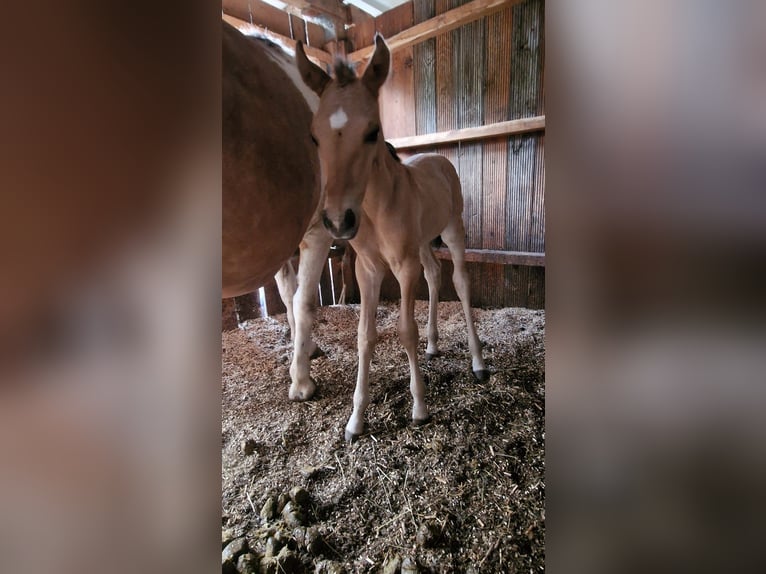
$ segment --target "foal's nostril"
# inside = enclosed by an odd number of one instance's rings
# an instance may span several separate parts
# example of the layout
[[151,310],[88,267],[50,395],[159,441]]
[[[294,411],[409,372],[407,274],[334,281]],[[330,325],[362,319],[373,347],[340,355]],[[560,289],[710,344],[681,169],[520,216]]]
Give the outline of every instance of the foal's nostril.
[[349,230],[354,228],[356,221],[356,217],[352,209],[348,209],[345,213],[342,228],[345,231]]
[[324,227],[328,230],[332,231],[333,227],[333,225],[331,221],[327,216],[327,214],[326,210],[322,210],[322,220]]

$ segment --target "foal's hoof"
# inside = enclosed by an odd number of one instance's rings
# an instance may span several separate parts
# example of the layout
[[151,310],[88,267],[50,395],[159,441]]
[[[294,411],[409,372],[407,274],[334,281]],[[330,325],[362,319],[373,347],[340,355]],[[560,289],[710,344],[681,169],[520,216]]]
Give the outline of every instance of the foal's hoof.
[[348,443],[352,443],[358,439],[361,435],[361,434],[352,433],[352,432],[347,429],[346,428],[344,435],[345,441]]
[[472,371],[474,376],[477,380],[481,382],[485,382],[489,380],[491,373],[490,371],[486,369],[476,371]]
[[315,395],[316,385],[313,380],[309,379],[309,382],[301,385],[291,385],[288,394],[289,400],[297,402],[301,402],[309,400]]
[[439,351],[435,352],[437,353],[426,353],[425,356],[426,361],[430,361],[435,358],[441,356],[441,352]]
[[426,424],[432,420],[432,416],[430,414],[425,417],[426,418],[417,419],[413,419],[412,424],[414,427],[418,427],[422,426]]

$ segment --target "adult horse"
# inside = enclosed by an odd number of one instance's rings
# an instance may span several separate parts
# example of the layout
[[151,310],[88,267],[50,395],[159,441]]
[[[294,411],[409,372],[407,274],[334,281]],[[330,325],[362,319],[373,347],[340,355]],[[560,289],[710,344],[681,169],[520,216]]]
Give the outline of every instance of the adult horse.
[[222,209],[222,296],[231,297],[251,292],[265,283],[295,252],[315,212],[320,196],[319,164],[315,147],[312,143],[309,130],[312,116],[311,103],[316,106],[316,96],[302,84],[294,63],[279,47],[265,40],[245,36],[223,21],[222,66],[223,70],[222,97],[223,204]]
[[381,284],[387,265],[393,272],[401,288],[399,335],[408,357],[410,372],[410,388],[413,398],[412,418],[416,424],[428,420],[429,414],[425,399],[425,388],[417,360],[418,329],[414,319],[414,293],[422,264],[429,288],[428,355],[438,355],[437,309],[440,266],[429,243],[439,235],[450,250],[454,265],[453,281],[464,310],[474,375],[481,380],[489,378],[471,315],[469,285],[464,261],[465,233],[462,216],[463,202],[459,178],[451,162],[437,154],[418,154],[400,163],[389,153],[382,134],[377,95],[389,72],[390,53],[382,37],[376,34],[374,54],[360,80],[346,62],[336,62],[334,79],[308,60],[299,41],[296,51],[296,60],[304,82],[321,98],[312,123],[312,136],[318,148],[324,197],[322,213],[323,224],[334,237],[349,240],[357,254],[356,274],[361,296],[361,310],[358,331],[358,371],[352,414],[346,426],[346,439],[350,440],[363,432],[365,410],[369,402],[369,366],[377,337],[376,314]]

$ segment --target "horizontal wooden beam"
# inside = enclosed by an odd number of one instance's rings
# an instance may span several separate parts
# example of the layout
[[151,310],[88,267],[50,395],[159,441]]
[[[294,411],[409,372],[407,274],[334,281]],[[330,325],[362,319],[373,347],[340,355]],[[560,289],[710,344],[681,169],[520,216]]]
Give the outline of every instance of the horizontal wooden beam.
[[[545,267],[545,253],[509,251],[474,249],[466,249],[465,254],[465,260],[469,262],[490,263],[508,265],[519,265],[537,267]],[[434,249],[435,256],[440,259],[451,260],[451,254],[447,248]]]
[[[386,43],[391,51],[399,50],[424,41],[428,39],[455,29],[490,14],[512,5],[519,4],[526,0],[474,0],[468,3],[411,27],[386,39]],[[375,49],[372,45],[348,54],[348,59],[353,62],[359,62],[369,57]]]
[[451,143],[528,133],[545,129],[545,116],[535,116],[535,117],[499,122],[484,126],[451,130],[422,135],[388,139],[387,141],[393,145],[397,150],[441,145]]
[[[222,14],[222,19],[236,28],[245,35],[258,35],[266,38],[274,42],[290,48],[294,51],[296,46],[296,41],[280,34],[276,33],[256,24],[251,24],[240,19],[226,14]],[[329,53],[311,46],[303,46],[308,57],[320,64],[332,64],[334,58]]]

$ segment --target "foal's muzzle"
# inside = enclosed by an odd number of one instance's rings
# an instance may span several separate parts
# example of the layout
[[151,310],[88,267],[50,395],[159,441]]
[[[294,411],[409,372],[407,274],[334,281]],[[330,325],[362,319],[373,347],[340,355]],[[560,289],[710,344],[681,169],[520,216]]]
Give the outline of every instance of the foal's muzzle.
[[322,220],[325,227],[334,238],[348,240],[354,238],[358,230],[358,226],[359,222],[353,210],[347,209],[342,220],[336,226],[328,216],[326,210],[322,210]]

